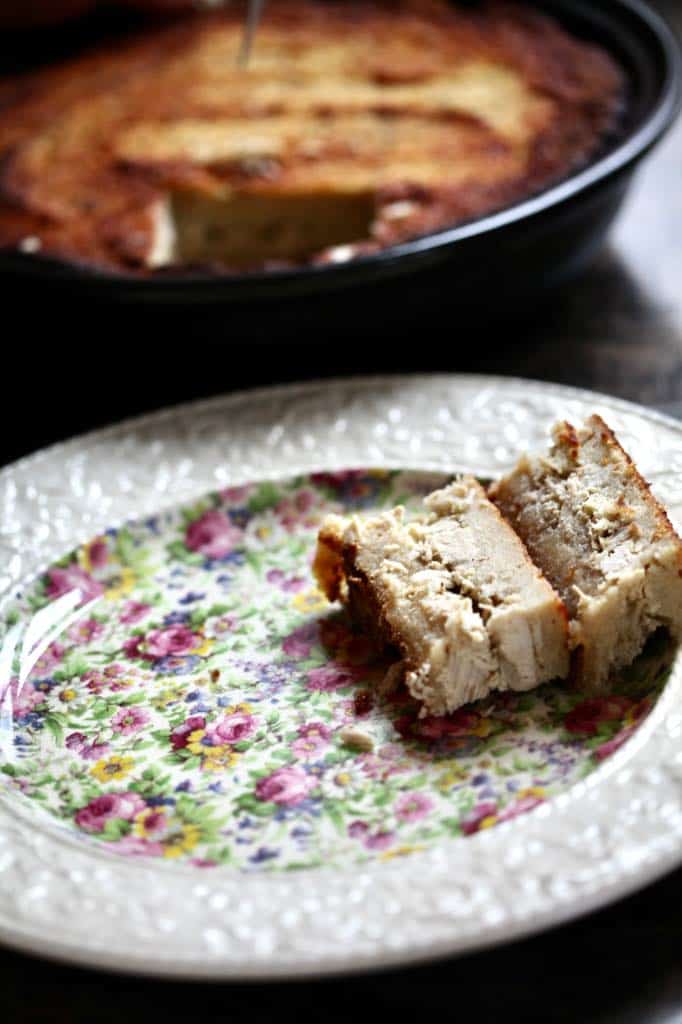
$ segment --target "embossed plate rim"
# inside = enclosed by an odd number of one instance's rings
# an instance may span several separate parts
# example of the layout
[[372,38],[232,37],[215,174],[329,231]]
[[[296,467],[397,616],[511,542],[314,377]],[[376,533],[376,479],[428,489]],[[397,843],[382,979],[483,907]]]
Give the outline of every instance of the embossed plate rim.
[[[588,780],[528,815],[483,833],[382,865],[352,870],[319,869],[288,876],[242,876],[226,870],[156,872],[146,865],[102,858],[0,808],[0,939],[19,949],[102,968],[176,977],[242,979],[324,975],[417,962],[495,944],[555,925],[605,904],[649,882],[682,861],[682,759],[675,748],[681,731],[682,664],[678,658],[666,693],[639,734]],[[599,407],[634,437],[635,449],[655,435],[662,452],[644,452],[644,471],[653,470],[655,488],[671,487],[679,473],[669,462],[673,454],[682,460],[682,426],[669,418],[608,396],[515,378],[421,375],[353,378],[257,389],[162,410],[42,450],[0,471],[0,564],[8,570],[0,582],[1,597],[52,557],[105,524],[179,502],[220,485],[314,470],[374,464],[425,469],[486,469],[463,458],[469,438],[501,469],[526,441],[495,410],[506,401],[536,441],[556,415],[581,415]],[[468,408],[483,396],[483,421],[437,421],[438,408]],[[673,518],[682,522],[682,494],[674,493]],[[246,455],[264,465],[255,472]]]

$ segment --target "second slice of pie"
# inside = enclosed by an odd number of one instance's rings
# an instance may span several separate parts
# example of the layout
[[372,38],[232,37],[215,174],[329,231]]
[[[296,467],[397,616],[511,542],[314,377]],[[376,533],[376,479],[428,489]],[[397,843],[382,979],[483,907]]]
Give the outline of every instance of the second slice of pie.
[[330,600],[343,600],[357,625],[374,635],[381,644],[397,649],[403,661],[407,688],[422,704],[422,714],[444,715],[495,690],[528,690],[552,679],[565,677],[569,667],[567,612],[560,597],[530,559],[525,547],[474,478],[464,477],[425,498],[426,514],[408,523],[401,508],[366,517],[328,517],[320,531],[315,566],[317,579]]

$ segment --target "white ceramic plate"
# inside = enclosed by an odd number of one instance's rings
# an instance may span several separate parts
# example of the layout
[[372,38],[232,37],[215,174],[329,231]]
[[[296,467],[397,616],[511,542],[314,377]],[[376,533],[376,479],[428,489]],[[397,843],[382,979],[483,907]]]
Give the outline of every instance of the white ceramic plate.
[[[522,450],[544,447],[551,423],[599,411],[617,432],[679,527],[682,523],[682,428],[672,421],[604,396],[511,379],[441,376],[314,383],[231,396],[155,414],[50,449],[5,469],[0,476],[0,590],[5,652],[0,689],[0,939],[16,947],[102,968],[198,978],[274,978],[359,970],[463,952],[539,930],[598,907],[646,883],[682,861],[682,674],[678,660],[661,688],[631,677],[611,704],[591,704],[552,687],[527,701],[493,701],[422,734],[410,705],[356,701],[378,668],[311,588],[309,561],[316,523],[324,510],[412,501],[439,476],[464,469],[489,478],[510,466]],[[338,734],[351,721],[374,738],[374,752],[350,751]],[[91,602],[74,607],[72,587]]]

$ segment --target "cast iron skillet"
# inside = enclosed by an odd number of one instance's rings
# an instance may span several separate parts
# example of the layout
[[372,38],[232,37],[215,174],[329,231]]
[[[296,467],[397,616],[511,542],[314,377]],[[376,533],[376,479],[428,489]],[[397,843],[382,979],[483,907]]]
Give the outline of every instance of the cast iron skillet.
[[0,256],[0,269],[58,286],[58,290],[98,300],[206,308],[206,304],[228,304],[240,316],[250,310],[260,317],[286,312],[287,319],[305,304],[305,319],[310,324],[323,309],[326,322],[356,314],[360,302],[364,317],[381,317],[381,310],[398,311],[417,306],[423,310],[446,294],[461,312],[476,310],[484,318],[493,310],[499,313],[569,278],[587,264],[602,242],[625,197],[637,165],[672,124],[682,98],[682,56],[675,37],[662,19],[641,0],[539,0],[534,5],[555,17],[575,35],[603,45],[627,72],[628,86],[627,109],[618,134],[586,168],[532,198],[485,217],[398,245],[390,250],[337,265],[224,276],[175,271],[144,279],[87,269],[44,258],[13,253]]

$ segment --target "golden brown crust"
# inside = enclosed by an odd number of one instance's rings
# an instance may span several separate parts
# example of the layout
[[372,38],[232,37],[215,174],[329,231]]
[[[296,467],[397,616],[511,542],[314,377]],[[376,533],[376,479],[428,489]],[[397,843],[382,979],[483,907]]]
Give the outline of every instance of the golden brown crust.
[[[660,540],[667,537],[674,540],[678,546],[680,569],[682,575],[682,541],[674,528],[664,507],[652,493],[650,484],[640,473],[630,456],[623,448],[612,430],[598,414],[594,414],[586,420],[586,425],[598,433],[601,441],[607,451],[612,452],[625,462],[625,479],[633,483],[657,523],[657,528],[652,540]],[[623,513],[626,517],[629,511],[624,505],[624,500],[622,495],[623,502]]]
[[[131,273],[148,273],[158,205],[168,193],[191,191],[209,196],[313,194],[365,190],[373,199],[374,219],[356,250],[367,252],[490,212],[543,188],[588,160],[617,119],[622,93],[622,74],[602,50],[570,38],[555,23],[527,7],[495,2],[461,10],[439,0],[349,0],[320,4],[305,0],[280,0],[268,5],[250,70],[238,72],[233,61],[241,34],[243,10],[232,4],[227,13],[195,16],[146,33],[115,49],[102,49],[59,67],[0,83],[0,248],[15,247],[30,235],[38,239],[42,253]],[[261,132],[262,152],[240,152],[239,128]],[[331,258],[324,252],[308,254],[316,262]]]
[[[318,540],[313,567],[313,573],[318,584],[330,601],[341,601],[348,606],[351,619],[356,626],[372,638],[378,648],[394,648],[400,651],[403,658],[408,658],[408,653],[399,635],[394,632],[387,620],[384,609],[375,589],[357,563],[357,549],[355,545],[346,541],[344,535],[347,522],[330,515],[318,531]],[[407,659],[405,663],[407,668],[414,667]]]
[[320,528],[312,571],[318,585],[330,602],[341,600],[344,596],[345,581],[344,560],[344,544],[341,532],[333,526],[333,522],[327,522]]

